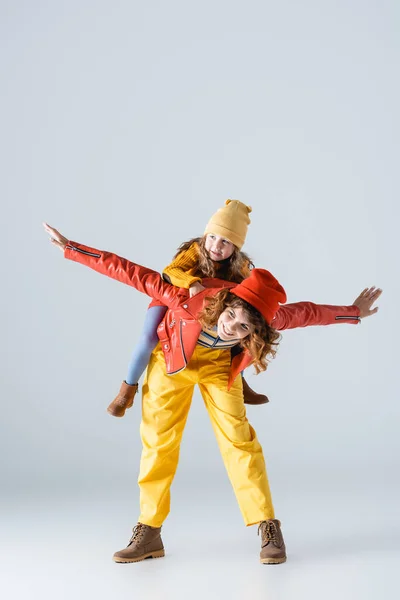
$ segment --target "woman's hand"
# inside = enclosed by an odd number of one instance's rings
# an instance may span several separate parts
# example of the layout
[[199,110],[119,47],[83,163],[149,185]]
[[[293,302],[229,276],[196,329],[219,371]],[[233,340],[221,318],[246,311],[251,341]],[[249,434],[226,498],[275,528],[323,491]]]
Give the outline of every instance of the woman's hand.
[[63,253],[65,248],[68,241],[69,240],[62,235],[55,229],[50,226],[46,223],[42,223],[46,231],[50,236],[50,241],[56,246],[57,246]]
[[358,307],[360,311],[360,317],[361,319],[372,315],[379,311],[377,306],[371,310],[371,308],[375,301],[379,298],[382,293],[382,290],[374,286],[370,288],[365,288],[352,304]]
[[197,281],[189,287],[189,294],[190,298],[201,292],[201,291],[205,289],[205,288],[201,283]]

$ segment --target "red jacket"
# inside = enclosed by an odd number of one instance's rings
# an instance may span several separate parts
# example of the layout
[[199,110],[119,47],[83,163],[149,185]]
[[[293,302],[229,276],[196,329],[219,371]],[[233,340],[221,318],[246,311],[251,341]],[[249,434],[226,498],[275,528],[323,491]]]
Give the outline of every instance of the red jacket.
[[[175,287],[165,282],[159,273],[131,262],[114,254],[89,247],[73,242],[68,242],[64,254],[66,258],[85,265],[105,275],[131,286],[153,298],[158,303],[167,306],[168,310],[157,331],[165,357],[167,373],[174,374],[185,368],[193,353],[202,327],[197,320],[197,316],[204,305],[205,298],[214,295],[222,288],[230,288],[237,284],[217,279],[203,279],[202,283],[207,288],[190,299],[187,289]],[[281,306],[271,324],[273,328],[280,330],[317,325],[327,325],[337,323],[345,323],[358,324],[360,320],[358,306],[342,306],[320,305],[309,302],[300,302]],[[233,357],[228,386],[229,388],[238,374],[252,363],[251,355],[246,350]]]

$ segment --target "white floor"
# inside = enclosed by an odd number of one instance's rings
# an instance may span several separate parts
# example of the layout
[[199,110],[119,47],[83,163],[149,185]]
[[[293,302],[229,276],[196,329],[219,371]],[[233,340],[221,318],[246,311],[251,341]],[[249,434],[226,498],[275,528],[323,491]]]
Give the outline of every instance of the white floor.
[[96,494],[21,497],[3,505],[1,529],[1,597],[9,599],[48,599],[94,598],[98,600],[118,598],[142,598],[146,600],[178,600],[188,598],[270,600],[346,600],[399,597],[398,574],[400,555],[400,531],[394,524],[397,512],[396,495],[389,493],[384,501],[384,510],[379,509],[382,498],[378,492],[349,490],[347,498],[318,487],[306,494],[285,489],[280,500],[284,534],[288,552],[288,563],[275,566],[261,565],[258,560],[259,544],[256,528],[244,528],[233,498],[229,498],[225,506],[211,502],[201,491],[191,490],[189,496],[175,494],[173,510],[162,531],[167,557],[134,564],[115,564],[111,559],[113,552],[125,546],[136,517],[136,492],[128,491],[124,494],[109,493],[101,498]]

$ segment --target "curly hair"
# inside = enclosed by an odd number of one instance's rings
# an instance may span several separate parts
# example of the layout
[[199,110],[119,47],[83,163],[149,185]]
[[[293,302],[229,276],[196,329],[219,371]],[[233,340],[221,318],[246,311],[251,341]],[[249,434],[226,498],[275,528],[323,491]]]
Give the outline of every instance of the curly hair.
[[278,344],[281,338],[280,334],[267,323],[261,313],[250,304],[233,294],[228,290],[225,289],[218,292],[215,296],[206,298],[206,305],[197,317],[203,327],[211,328],[216,325],[221,314],[229,307],[243,309],[254,328],[252,332],[238,343],[242,348],[247,350],[252,357],[255,370],[257,374],[267,369],[269,361],[275,357]]
[[181,244],[175,254],[174,259],[182,252],[187,250],[195,243],[197,244],[199,257],[197,270],[195,276],[207,278],[217,278],[234,282],[235,283],[240,283],[251,274],[250,272],[254,265],[250,257],[245,253],[241,251],[234,245],[234,249],[232,254],[229,258],[222,261],[213,261],[210,257],[205,247],[206,235],[195,238]]

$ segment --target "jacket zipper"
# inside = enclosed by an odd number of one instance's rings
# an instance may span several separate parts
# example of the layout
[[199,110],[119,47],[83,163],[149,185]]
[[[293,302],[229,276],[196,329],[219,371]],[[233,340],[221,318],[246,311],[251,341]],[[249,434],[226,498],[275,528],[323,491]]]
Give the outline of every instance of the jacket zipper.
[[67,245],[67,248],[78,252],[83,254],[97,258],[100,258],[101,256],[102,255],[86,251],[71,245]]
[[182,371],[186,368],[187,365],[183,366],[180,370],[179,368],[178,370],[173,372],[167,373],[166,374],[170,376],[170,375],[174,375]]
[[180,340],[182,352],[185,364],[186,367],[188,361],[187,360],[186,355],[184,349],[183,341],[182,336],[182,319],[180,322]]
[[336,315],[335,320],[348,319],[346,320],[351,319],[361,321],[361,318],[358,316],[337,316]]

